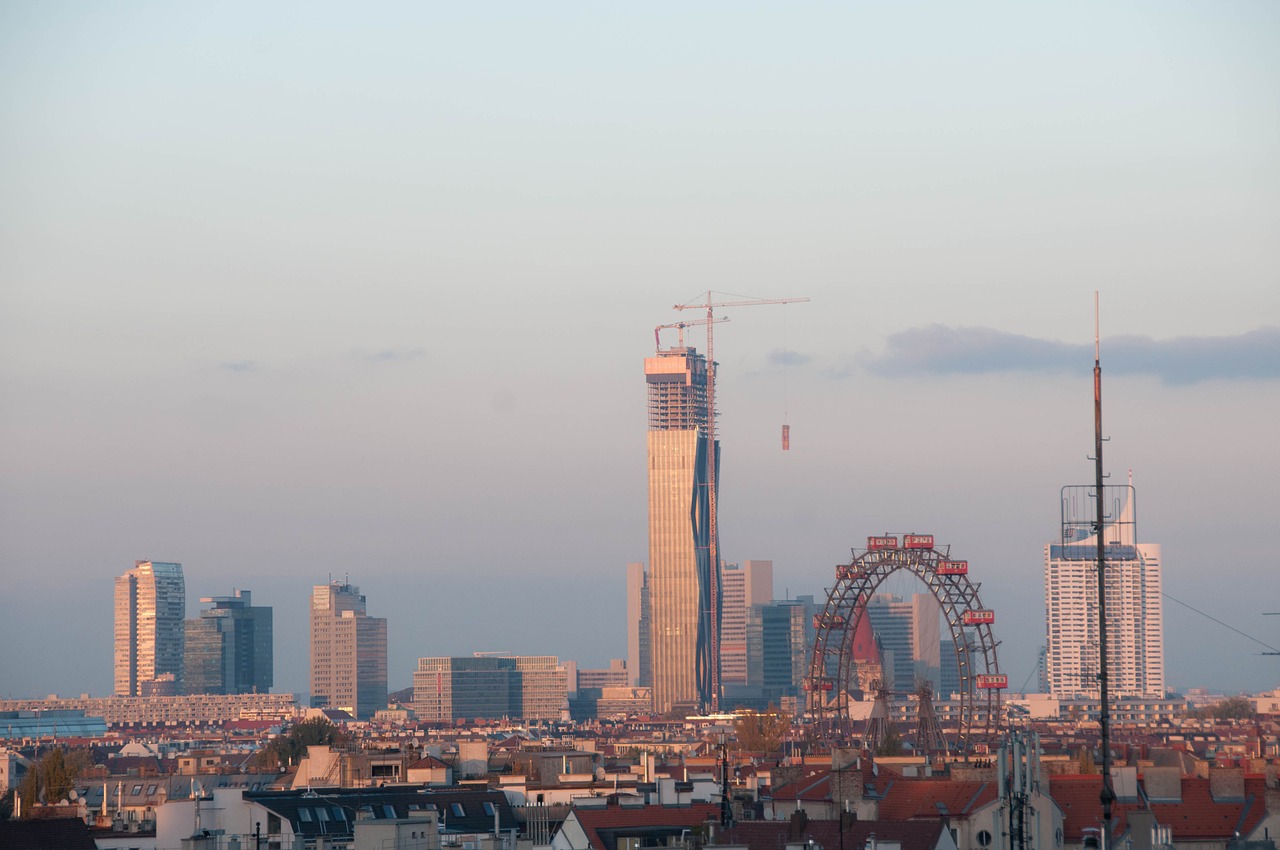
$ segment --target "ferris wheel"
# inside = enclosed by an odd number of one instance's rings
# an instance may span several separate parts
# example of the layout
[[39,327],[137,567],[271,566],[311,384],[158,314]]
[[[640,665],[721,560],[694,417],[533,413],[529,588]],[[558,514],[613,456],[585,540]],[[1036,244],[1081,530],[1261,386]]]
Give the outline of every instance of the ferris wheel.
[[995,612],[982,606],[978,593],[980,585],[969,580],[968,561],[952,559],[949,545],[935,545],[933,536],[924,534],[868,536],[865,550],[854,548],[851,563],[837,567],[834,586],[829,590],[824,610],[814,617],[815,639],[806,683],[808,713],[824,737],[832,741],[848,739],[852,729],[850,703],[871,689],[884,699],[882,673],[860,669],[855,657],[858,634],[869,634],[868,603],[888,577],[895,574],[913,575],[929,589],[941,608],[944,633],[949,630],[958,674],[958,705],[947,727],[954,730],[945,742],[946,751],[968,755],[979,742],[994,739],[1001,716],[1001,692],[1008,687],[1007,677],[999,672],[994,634]]

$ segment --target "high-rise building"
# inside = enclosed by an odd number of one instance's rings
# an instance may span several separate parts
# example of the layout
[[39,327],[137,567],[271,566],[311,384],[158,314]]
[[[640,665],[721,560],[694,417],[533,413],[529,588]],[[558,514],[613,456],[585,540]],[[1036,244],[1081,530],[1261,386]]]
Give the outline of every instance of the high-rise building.
[[812,622],[816,607],[810,595],[791,600],[780,600],[752,606],[749,612],[746,634],[748,647],[748,684],[754,689],[759,689],[761,698],[769,702],[776,702],[782,697],[794,697],[799,695],[803,680],[808,672],[809,650],[812,640]]
[[524,721],[552,721],[561,719],[562,713],[567,707],[567,671],[556,656],[515,656],[519,702],[519,716]]
[[387,657],[387,619],[367,616],[365,596],[361,595],[358,587],[337,581],[314,587],[311,603],[311,670],[310,683],[312,707],[339,708],[358,718],[369,718],[378,710],[386,707],[388,666]]
[[773,562],[769,560],[747,560],[740,564],[725,564],[721,569],[722,611],[720,649],[721,680],[725,686],[746,685],[748,681],[747,642],[747,623],[751,607],[770,602],[773,598]]
[[627,667],[630,687],[649,687],[651,680],[650,649],[651,635],[650,604],[647,574],[642,563],[635,562],[627,564]]
[[185,602],[185,584],[181,563],[136,561],[134,567],[115,579],[114,600],[114,693],[119,696],[139,696],[145,692],[158,693],[180,689],[183,665]]
[[[1163,697],[1165,685],[1163,649],[1161,553],[1159,544],[1137,543],[1135,493],[1131,485],[1104,487],[1108,518],[1104,522],[1109,693],[1114,697]],[[1064,487],[1061,542],[1045,546],[1046,653],[1045,672],[1049,693],[1058,698],[1099,697],[1099,649],[1096,508],[1093,487]]]
[[650,662],[655,712],[666,713],[676,709],[696,709],[711,704],[718,655],[713,652],[713,628],[717,628],[720,608],[711,556],[707,413],[708,372],[706,358],[690,346],[661,350],[644,362],[648,402],[648,518],[649,538]]
[[867,607],[867,612],[880,649],[886,687],[901,692],[915,692],[917,680],[929,681],[935,692],[940,691],[940,606],[931,594],[914,594],[908,599],[889,594],[877,594],[872,597]]
[[[610,658],[609,666],[595,670],[580,670],[575,672],[575,680],[570,683],[570,690],[583,690],[601,687],[630,687],[631,671],[627,671],[627,663],[620,658]],[[564,662],[564,666],[568,666],[572,662]]]
[[185,620],[184,689],[187,694],[210,694],[267,693],[273,684],[273,638],[272,609],[267,606],[252,606],[250,590],[237,590],[234,596],[201,598],[201,602],[212,604],[211,608],[201,611],[199,618]]
[[555,656],[515,656],[479,654],[472,657],[444,657],[420,658],[413,679],[413,705],[419,719],[425,722],[450,723],[463,719],[520,719],[526,722],[559,720],[567,707],[568,672]]

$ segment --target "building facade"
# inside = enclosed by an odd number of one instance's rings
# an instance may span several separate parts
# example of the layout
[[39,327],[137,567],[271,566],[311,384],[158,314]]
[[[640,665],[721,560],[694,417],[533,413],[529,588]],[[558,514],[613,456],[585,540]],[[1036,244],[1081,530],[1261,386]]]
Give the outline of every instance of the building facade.
[[114,693],[118,696],[133,696],[180,688],[183,666],[185,603],[185,582],[181,563],[136,561],[134,567],[115,579],[114,594]]
[[[880,651],[886,687],[899,692],[915,692],[917,680],[929,681],[935,693],[945,691],[941,678],[940,606],[932,594],[913,594],[909,599],[889,594],[875,594],[868,603],[867,611]],[[949,645],[948,654],[955,656]]]
[[713,669],[720,659],[712,653],[712,631],[718,624],[720,600],[715,597],[712,571],[709,515],[707,405],[708,377],[706,358],[690,346],[659,351],[644,363],[648,397],[648,496],[650,639],[650,665],[655,712],[706,707],[712,700]]
[[0,711],[44,712],[75,711],[93,718],[102,718],[110,726],[164,726],[220,724],[241,719],[263,719],[282,720],[295,718],[297,705],[293,694],[280,694],[250,694],[131,697],[126,696],[62,698],[57,696],[35,700],[0,700]]
[[420,720],[432,723],[450,723],[464,719],[519,719],[526,722],[559,720],[567,707],[568,689],[568,671],[555,656],[500,656],[480,654],[475,656],[420,658],[413,679],[413,707]]
[[627,564],[626,572],[627,604],[627,665],[630,685],[647,687],[651,679],[650,648],[651,630],[649,588],[644,564],[634,562]]
[[184,691],[189,694],[268,693],[273,683],[273,634],[272,609],[267,606],[252,606],[251,591],[237,590],[233,596],[201,598],[202,602],[213,606],[201,612],[199,617],[185,621],[184,676]]
[[740,564],[725,564],[721,571],[722,609],[720,651],[721,680],[725,687],[748,684],[747,642],[747,624],[751,607],[770,602],[773,598],[773,562],[768,560],[747,560]]
[[344,582],[332,582],[314,587],[311,602],[310,686],[312,707],[338,708],[362,719],[370,718],[378,710],[386,707],[388,666],[387,655],[387,619],[368,616],[365,598],[356,587]]
[[812,621],[817,609],[812,596],[806,596],[791,600],[783,600],[752,606],[746,627],[748,672],[748,687],[755,697],[765,705],[779,702],[782,698],[800,696],[804,678],[808,672],[809,652],[813,635]]
[[[1104,487],[1110,521],[1104,523],[1106,590],[1109,693],[1115,698],[1136,697],[1163,698],[1165,690],[1161,556],[1160,545],[1137,543],[1135,493],[1131,486]],[[1066,488],[1063,492],[1063,532],[1060,543],[1045,545],[1044,559],[1046,620],[1045,677],[1049,694],[1061,699],[1097,698],[1100,649],[1098,615],[1097,539],[1087,514],[1097,503],[1086,494],[1076,493],[1094,488]]]

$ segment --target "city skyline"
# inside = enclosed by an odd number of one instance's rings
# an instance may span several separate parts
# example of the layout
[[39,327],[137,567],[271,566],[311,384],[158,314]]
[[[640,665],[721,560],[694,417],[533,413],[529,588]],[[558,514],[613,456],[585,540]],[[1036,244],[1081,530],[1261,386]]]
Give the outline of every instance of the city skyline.
[[[718,517],[723,560],[771,559],[777,596],[821,595],[852,546],[878,532],[930,532],[968,562],[997,621],[1010,687],[1030,686],[1044,632],[1043,547],[1059,530],[1055,495],[1064,483],[1091,481],[1093,292],[1100,291],[1107,472],[1141,489],[1143,536],[1162,544],[1164,592],[1272,646],[1280,645],[1271,565],[1280,463],[1272,435],[1280,418],[1280,130],[1274,3],[1116,8],[1106,4],[1017,10],[965,7],[539,9],[395,8],[386,17],[317,8],[303,26],[289,9],[9,6],[0,11],[0,99],[14,129],[0,144],[0,568],[0,643],[25,650],[0,658],[1,695],[109,693],[112,577],[150,553],[183,562],[192,600],[244,586],[275,611],[276,690],[307,690],[308,587],[349,573],[390,622],[390,688],[408,687],[416,659],[488,650],[553,655],[595,668],[626,654],[624,564],[647,559],[644,398],[637,373],[656,326],[688,317],[669,308],[710,289],[756,297],[811,297],[812,304],[739,312],[715,331],[723,458]],[[1264,647],[1165,599],[1165,683],[1230,691],[1275,687],[1280,671]]]

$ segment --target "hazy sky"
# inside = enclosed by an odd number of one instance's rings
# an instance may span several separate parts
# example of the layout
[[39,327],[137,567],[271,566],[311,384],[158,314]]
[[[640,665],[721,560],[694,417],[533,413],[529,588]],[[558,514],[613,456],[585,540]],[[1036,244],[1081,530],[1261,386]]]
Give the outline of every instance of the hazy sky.
[[[1112,4],[329,4],[9,3],[0,7],[0,614],[0,696],[111,691],[111,580],[141,557],[183,562],[192,617],[201,597],[246,588],[276,611],[276,688],[306,690],[309,586],[347,573],[389,623],[392,688],[408,686],[416,657],[493,650],[556,654],[592,667],[624,654],[624,563],[646,559],[643,358],[653,351],[653,326],[689,317],[670,308],[709,289],[744,297],[812,297],[811,304],[742,308],[717,329],[723,451],[721,530],[725,557],[774,559],[778,594],[821,594],[852,547],[876,532],[929,531],[966,559],[997,619],[1001,664],[1016,688],[1028,680],[1044,633],[1042,546],[1057,534],[1059,487],[1091,481],[1093,290],[1101,290],[1107,466],[1118,480],[1134,469],[1140,539],[1163,544],[1167,593],[1278,646],[1280,511],[1280,4],[1218,1]],[[1252,691],[1280,685],[1280,657],[1171,601],[1165,604],[1169,684]],[[782,422],[792,425],[792,451],[778,448]]]

